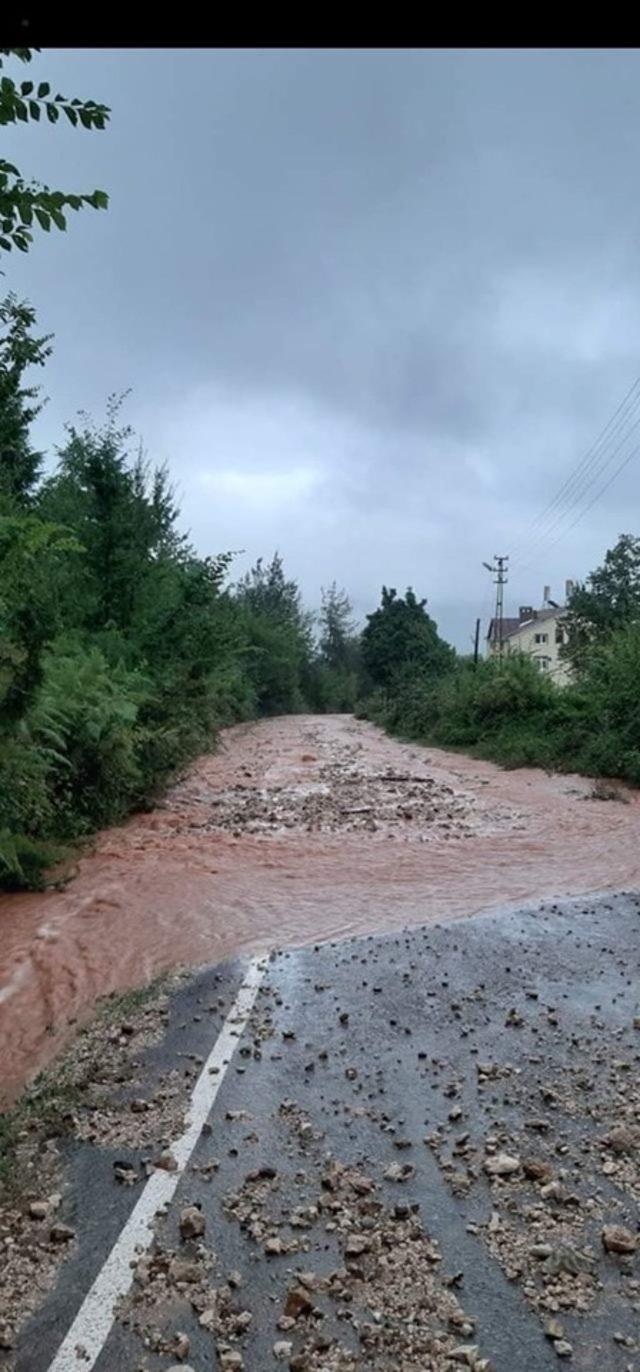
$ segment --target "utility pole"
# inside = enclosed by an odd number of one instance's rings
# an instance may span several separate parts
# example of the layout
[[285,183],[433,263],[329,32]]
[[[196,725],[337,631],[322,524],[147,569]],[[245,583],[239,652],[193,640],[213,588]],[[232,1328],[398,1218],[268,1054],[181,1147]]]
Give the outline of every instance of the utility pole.
[[508,579],[508,573],[507,564],[509,560],[508,555],[494,555],[493,564],[484,562],[483,566],[495,577],[496,593],[496,600],[495,619],[497,627],[498,649],[500,657],[502,657],[504,640],[503,632],[504,612],[504,586]]
[[473,658],[474,668],[478,667],[477,666],[479,654],[479,646],[480,628],[481,622],[480,618],[476,618],[476,622],[474,644],[474,651]]

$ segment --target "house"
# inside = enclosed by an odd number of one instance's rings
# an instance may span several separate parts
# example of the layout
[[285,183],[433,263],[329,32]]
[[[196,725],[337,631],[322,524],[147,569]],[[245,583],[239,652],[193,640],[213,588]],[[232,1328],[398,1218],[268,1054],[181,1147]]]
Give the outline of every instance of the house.
[[[551,587],[545,586],[541,608],[535,609],[531,606],[520,606],[518,617],[503,617],[501,631],[499,623],[495,618],[491,620],[487,636],[487,656],[497,656],[500,652],[501,637],[503,654],[521,652],[531,656],[539,670],[547,674],[559,685],[566,685],[572,676],[568,663],[561,657],[561,648],[568,638],[564,622],[565,606],[560,606],[550,599]],[[568,579],[565,586],[565,601],[569,597],[574,583]]]

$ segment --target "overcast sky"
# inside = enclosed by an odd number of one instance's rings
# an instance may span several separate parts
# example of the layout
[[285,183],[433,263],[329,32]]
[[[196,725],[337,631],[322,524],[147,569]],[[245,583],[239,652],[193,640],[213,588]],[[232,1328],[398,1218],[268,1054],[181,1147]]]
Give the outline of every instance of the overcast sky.
[[46,125],[3,130],[3,153],[55,188],[109,191],[110,211],[74,216],[67,235],[38,236],[29,256],[6,259],[4,284],[35,304],[42,329],[55,333],[55,351],[42,380],[50,399],[36,435],[50,450],[63,439],[63,424],[83,408],[101,418],[108,394],[133,388],[125,410],[153,459],[167,460],[180,493],[184,523],[201,553],[244,548],[237,569],[278,547],[311,605],[333,578],[349,590],[359,616],[376,607],[381,583],[419,590],[446,636],[466,650],[477,613],[485,623],[493,589],[482,559],[509,552],[515,562],[506,604],[539,603],[544,582],[560,600],[565,577],[586,575],[621,531],[639,532],[640,457],[572,528],[580,503],[534,524],[640,372],[640,62],[638,52],[380,51],[77,51],[46,51],[12,76],[49,79],[54,89],[110,104],[113,120],[103,134]]

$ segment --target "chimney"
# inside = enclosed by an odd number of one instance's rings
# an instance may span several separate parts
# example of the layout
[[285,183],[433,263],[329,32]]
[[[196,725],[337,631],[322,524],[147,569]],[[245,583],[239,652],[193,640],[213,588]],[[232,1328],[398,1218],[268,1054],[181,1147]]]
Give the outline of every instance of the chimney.
[[550,585],[545,585],[543,591],[543,608],[545,607],[549,599],[551,589]]
[[574,581],[571,579],[567,579],[565,583],[565,603],[569,600],[574,588]]

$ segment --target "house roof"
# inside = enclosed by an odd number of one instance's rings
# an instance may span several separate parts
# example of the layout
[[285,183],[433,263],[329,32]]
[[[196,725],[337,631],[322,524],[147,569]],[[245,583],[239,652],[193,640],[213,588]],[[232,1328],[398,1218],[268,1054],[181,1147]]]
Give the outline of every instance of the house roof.
[[[518,617],[503,617],[502,626],[502,635],[503,641],[519,632],[521,628],[532,623],[556,618],[564,613],[564,607],[552,608],[551,607],[535,611],[532,615],[522,619]],[[498,642],[498,623],[496,619],[492,618],[489,625],[487,640],[491,642]]]
[[[507,638],[518,631],[521,625],[521,622],[518,617],[503,617],[502,624],[502,636],[503,640]],[[499,637],[498,628],[498,621],[494,618],[491,619],[487,636],[488,640],[493,641],[497,641]]]

